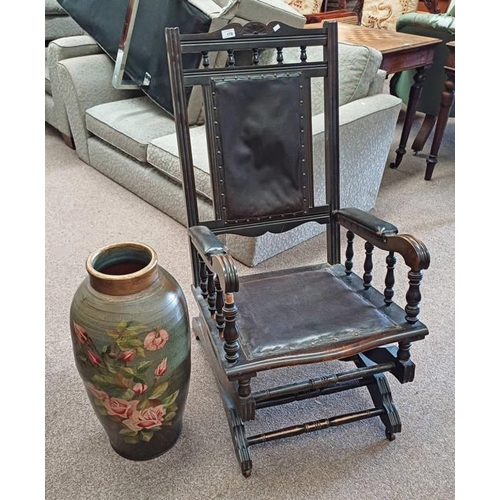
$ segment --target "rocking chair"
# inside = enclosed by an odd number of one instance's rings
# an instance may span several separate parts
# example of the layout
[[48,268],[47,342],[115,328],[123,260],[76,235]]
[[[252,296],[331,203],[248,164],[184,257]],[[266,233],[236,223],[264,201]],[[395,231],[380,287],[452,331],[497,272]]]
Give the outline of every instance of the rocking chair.
[[[334,21],[319,29],[298,30],[273,21],[266,26],[259,23],[233,24],[210,34],[181,34],[177,28],[166,28],[167,54],[187,210],[193,277],[192,290],[200,312],[193,322],[194,335],[200,340],[215,374],[241,470],[246,478],[252,471],[249,446],[379,416],[391,441],[402,426],[384,372],[390,372],[401,384],[414,380],[415,365],[410,359],[410,345],[428,334],[427,328],[418,320],[422,270],[429,268],[430,256],[423,243],[409,234],[399,235],[395,226],[359,209],[339,207],[339,167],[338,50],[337,25]],[[310,221],[326,224],[327,260],[324,264],[240,277],[229,252],[217,235],[228,233],[255,236],[269,232],[280,233]],[[245,432],[244,422],[255,419],[259,409],[348,390],[366,386],[374,403],[372,408],[249,436]],[[215,220],[199,222],[187,108],[187,91],[194,85],[202,85],[205,102],[206,126],[214,199]],[[316,207],[313,192],[311,84],[312,77],[324,80],[326,203]],[[357,366],[352,370],[252,392],[251,382],[261,371],[334,360],[351,361]],[[393,303],[396,254],[400,254],[409,269],[409,285],[404,309]],[[387,251],[385,289],[379,293],[372,284],[373,247]],[[364,273],[359,277],[353,270],[354,242],[355,234],[365,240]],[[226,68],[209,68],[209,56],[218,51],[228,51]],[[183,70],[182,55],[200,53],[200,69]],[[276,64],[259,65],[261,49],[276,49]],[[323,61],[307,61],[308,46],[323,46]],[[297,47],[297,63],[285,63],[283,53],[283,48]],[[239,66],[235,63],[240,51],[252,53],[252,65]],[[345,263],[341,264],[340,227],[346,228]]]

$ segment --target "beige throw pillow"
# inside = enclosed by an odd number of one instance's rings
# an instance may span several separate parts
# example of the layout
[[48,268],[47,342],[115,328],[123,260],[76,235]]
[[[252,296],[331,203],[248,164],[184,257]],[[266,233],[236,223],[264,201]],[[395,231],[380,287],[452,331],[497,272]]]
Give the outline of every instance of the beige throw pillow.
[[302,15],[318,13],[321,10],[322,0],[285,0],[285,3],[297,10]]
[[409,12],[415,12],[418,7],[418,0],[364,0],[362,15],[361,24],[366,27],[395,31],[396,29],[396,23],[400,16]]

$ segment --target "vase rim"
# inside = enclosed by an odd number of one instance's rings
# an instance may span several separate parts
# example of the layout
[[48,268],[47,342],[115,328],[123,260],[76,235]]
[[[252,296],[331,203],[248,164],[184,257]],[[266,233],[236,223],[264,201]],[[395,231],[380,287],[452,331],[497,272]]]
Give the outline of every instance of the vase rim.
[[[99,291],[116,295],[126,295],[140,291],[146,286],[150,285],[158,276],[157,272],[158,260],[156,251],[148,245],[143,243],[126,241],[114,243],[102,247],[92,253],[88,258],[86,262],[86,269],[89,275],[92,286]],[[121,274],[109,274],[100,271],[95,268],[95,264],[102,256],[111,252],[116,249],[125,249],[136,250],[144,252],[150,256],[149,262],[138,270],[133,272]]]

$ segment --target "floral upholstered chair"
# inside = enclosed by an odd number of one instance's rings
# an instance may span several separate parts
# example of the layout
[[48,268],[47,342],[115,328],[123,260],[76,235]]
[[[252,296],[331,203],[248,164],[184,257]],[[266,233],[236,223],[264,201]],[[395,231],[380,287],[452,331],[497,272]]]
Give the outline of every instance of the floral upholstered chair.
[[284,0],[286,4],[298,11],[300,14],[305,15],[315,14],[321,12],[323,0]]
[[[339,0],[335,2],[326,0],[322,4],[321,12],[312,13],[308,11],[314,2],[311,0],[284,0],[290,5],[298,10],[302,9],[301,13],[306,17],[308,23],[318,23],[324,20],[334,20],[338,22],[346,22],[354,24],[359,24],[366,27],[392,31],[396,31],[396,24],[398,20],[403,14],[416,12],[419,6],[419,0]],[[439,13],[438,0],[424,0],[425,6],[430,13]]]
[[372,28],[396,31],[396,23],[401,15],[411,12],[416,12],[418,7],[418,0],[359,0],[356,7],[358,7],[358,13],[360,12],[361,16],[360,25]]

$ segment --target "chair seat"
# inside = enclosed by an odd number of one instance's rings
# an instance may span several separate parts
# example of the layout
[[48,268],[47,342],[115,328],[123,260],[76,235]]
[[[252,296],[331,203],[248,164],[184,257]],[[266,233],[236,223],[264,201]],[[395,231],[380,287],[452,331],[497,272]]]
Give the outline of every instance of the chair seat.
[[[345,358],[379,346],[408,339],[422,339],[427,333],[426,327],[419,322],[412,325],[405,320],[405,311],[393,303],[389,307],[385,304],[383,294],[372,288],[365,289],[361,278],[354,274],[346,276],[344,265],[329,266],[325,265],[240,277],[240,289],[235,295],[235,302],[238,308],[237,320],[240,348],[240,357],[236,363],[229,364],[225,367],[228,374],[263,370],[284,364],[290,355],[298,356],[298,362],[322,361]],[[205,318],[213,334],[214,347],[218,337],[214,319],[209,319],[209,313],[205,310]],[[206,308],[206,301],[199,295],[200,306]]]

